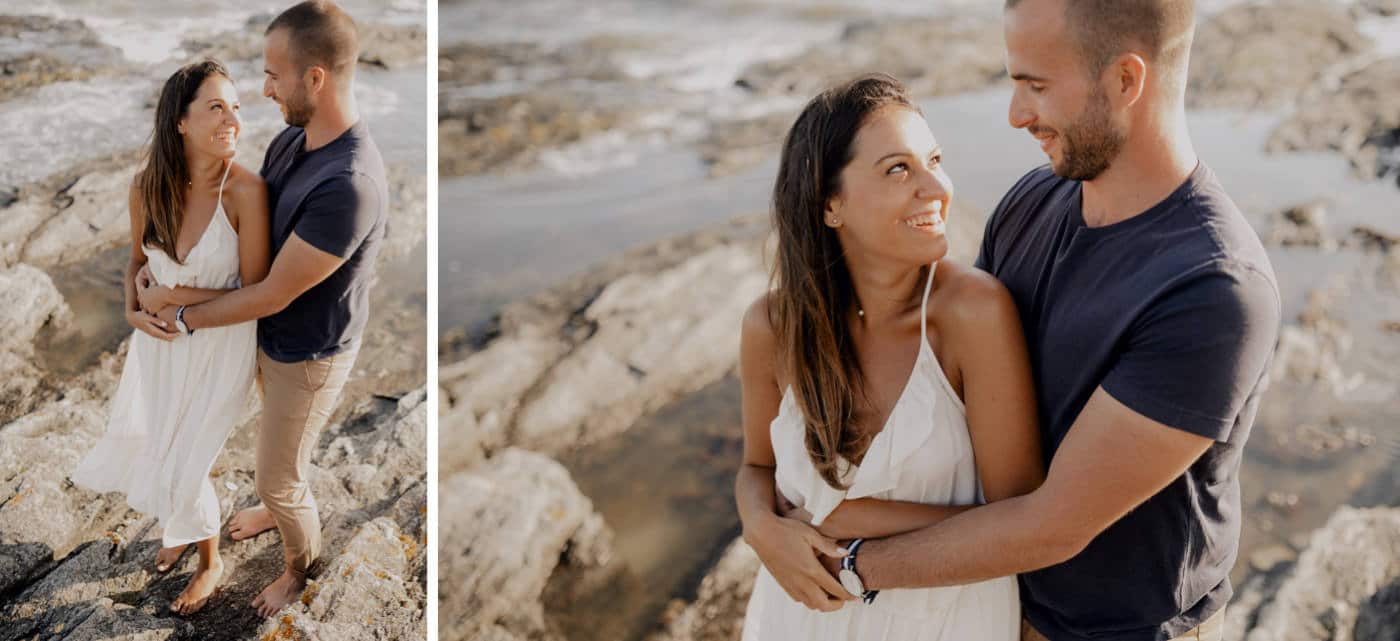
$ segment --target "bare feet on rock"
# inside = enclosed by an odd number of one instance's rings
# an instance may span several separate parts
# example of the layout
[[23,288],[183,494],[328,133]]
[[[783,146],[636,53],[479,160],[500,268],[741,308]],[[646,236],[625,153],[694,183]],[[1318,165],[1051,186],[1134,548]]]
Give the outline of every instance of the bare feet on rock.
[[276,527],[275,521],[266,507],[260,504],[254,507],[241,510],[230,520],[229,533],[234,542],[244,540]]
[[210,564],[200,564],[184,589],[171,604],[170,610],[182,616],[189,616],[201,610],[209,601],[222,577],[223,569],[222,559],[216,556]]
[[164,574],[170,571],[178,562],[186,550],[191,545],[185,544],[172,547],[164,547],[159,550],[156,556],[155,564],[155,568],[158,573]]
[[260,616],[265,618],[273,616],[285,606],[297,599],[306,585],[305,578],[292,574],[290,570],[285,570],[277,579],[262,590],[252,603],[252,607],[256,608]]

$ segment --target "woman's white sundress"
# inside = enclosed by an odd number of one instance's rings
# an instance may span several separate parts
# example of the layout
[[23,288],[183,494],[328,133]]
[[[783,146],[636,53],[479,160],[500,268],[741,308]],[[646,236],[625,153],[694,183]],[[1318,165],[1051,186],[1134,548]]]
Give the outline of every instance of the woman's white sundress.
[[[231,326],[201,329],[167,342],[134,330],[105,431],[71,476],[74,483],[100,492],[123,491],[131,508],[158,517],[163,529],[162,542],[166,548],[218,536],[222,513],[209,474],[228,436],[247,410],[256,368],[256,322],[247,322]],[[182,266],[159,249],[145,248],[149,267],[158,284],[216,289],[237,288],[239,284],[238,238],[222,206],[223,187],[229,173],[227,168],[221,181],[217,209]]]
[[[781,494],[810,513],[817,526],[845,499],[870,498],[961,506],[983,502],[963,405],[949,383],[927,341],[926,318],[928,298],[936,267],[936,262],[930,268],[921,306],[921,341],[913,371],[881,431],[872,440],[860,466],[843,465],[844,492],[830,487],[820,476],[805,450],[803,417],[790,388],[784,394],[778,415],[769,425],[776,461],[776,481]],[[1017,581],[1013,575],[968,585],[935,588],[882,590],[871,605],[855,599],[833,613],[814,612],[788,596],[765,567],[760,569],[748,606],[743,633],[744,641],[806,640],[817,641],[1017,641],[1021,635]]]

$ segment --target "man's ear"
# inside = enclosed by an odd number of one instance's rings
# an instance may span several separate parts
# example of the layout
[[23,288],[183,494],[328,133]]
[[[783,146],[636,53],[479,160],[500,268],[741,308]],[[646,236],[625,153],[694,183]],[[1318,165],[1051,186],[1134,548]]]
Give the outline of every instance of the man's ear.
[[1135,104],[1144,94],[1148,76],[1150,69],[1144,58],[1137,54],[1129,52],[1121,55],[1114,62],[1110,68],[1112,74],[1111,95],[1118,106],[1126,107]]
[[314,94],[319,93],[325,86],[327,78],[327,73],[325,69],[317,65],[312,65],[307,71],[306,79],[308,84],[308,92]]

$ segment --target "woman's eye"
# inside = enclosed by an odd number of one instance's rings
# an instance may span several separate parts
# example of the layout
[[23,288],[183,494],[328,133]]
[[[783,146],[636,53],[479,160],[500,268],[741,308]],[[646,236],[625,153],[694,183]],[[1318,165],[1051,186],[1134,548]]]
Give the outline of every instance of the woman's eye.
[[936,167],[941,164],[942,159],[942,155],[935,155],[930,158],[928,164],[930,168]]
[[900,162],[892,166],[887,170],[887,174],[893,174],[899,172],[907,171],[908,167],[907,167],[906,163]]

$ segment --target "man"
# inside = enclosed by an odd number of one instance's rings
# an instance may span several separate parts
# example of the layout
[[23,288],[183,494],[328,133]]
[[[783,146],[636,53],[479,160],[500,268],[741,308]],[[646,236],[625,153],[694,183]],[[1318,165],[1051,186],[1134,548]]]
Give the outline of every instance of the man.
[[288,126],[269,145],[261,171],[270,197],[273,261],[268,278],[204,304],[164,310],[162,320],[186,332],[258,319],[258,366],[264,406],[257,438],[255,485],[262,505],[239,512],[230,522],[230,535],[238,541],[276,527],[284,545],[285,570],[252,602],[262,616],[270,616],[301,594],[307,571],[320,552],[321,523],[307,475],[311,451],[331,413],[355,359],[368,314],[368,292],[386,221],[387,187],[381,156],[359,116],[353,93],[358,46],[354,21],[331,1],[317,0],[300,3],[278,16],[266,30],[264,95],[278,102]]
[[[1195,14],[1191,0],[1008,0],[1004,16],[1008,69],[1015,84],[1009,123],[1034,135],[1051,162],[1020,179],[990,217],[977,264],[1004,282],[1019,307],[1035,376],[1048,478],[1035,492],[972,509],[923,530],[861,544],[854,571],[866,590],[953,585],[1020,573],[1025,640],[1220,638],[1240,529],[1239,467],[1278,329],[1281,302],[1263,246],[1207,167],[1199,163],[1186,130],[1184,92]],[[826,573],[811,573],[818,561],[835,575],[837,558],[813,558],[812,547],[829,550],[827,541],[770,540],[775,528],[749,527],[775,515],[744,514],[746,536],[770,570],[796,581],[831,586]],[[811,607],[840,608],[844,601],[832,599]]]

